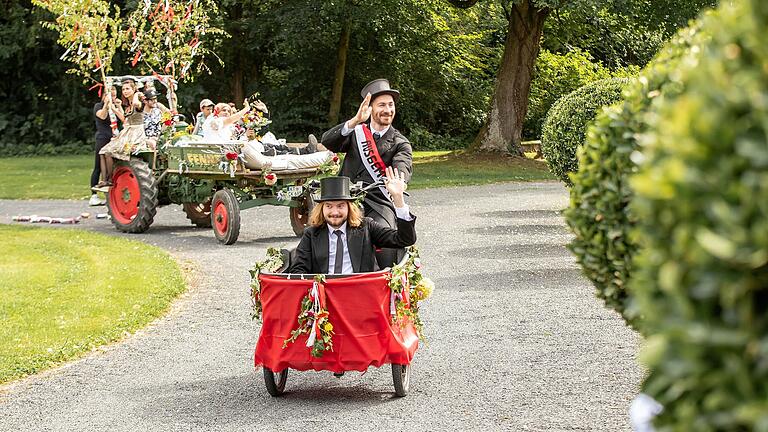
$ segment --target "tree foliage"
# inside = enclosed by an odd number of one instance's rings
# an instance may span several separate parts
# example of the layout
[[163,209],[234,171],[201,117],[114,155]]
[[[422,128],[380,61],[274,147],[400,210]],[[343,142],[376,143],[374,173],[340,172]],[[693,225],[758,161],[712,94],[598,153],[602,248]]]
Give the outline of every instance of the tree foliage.
[[[306,140],[306,133],[319,133],[327,127],[331,112],[336,109],[338,122],[353,114],[359,100],[359,89],[372,78],[387,77],[402,93],[395,125],[413,139],[416,148],[465,147],[477,134],[487,117],[508,34],[510,1],[480,1],[468,9],[458,9],[443,0],[383,0],[374,7],[351,0],[282,2],[278,0],[246,1],[223,0],[218,2],[218,14],[210,14],[210,25],[226,32],[231,38],[211,34],[204,47],[215,52],[222,62],[209,55],[204,59],[211,72],[203,68],[194,81],[182,84],[178,93],[181,112],[193,117],[202,98],[239,103],[243,97],[258,91],[271,108],[274,132],[291,140]],[[4,83],[0,84],[1,95],[17,102],[0,115],[0,152],[44,152],[69,143],[87,151],[93,129],[90,107],[96,100],[96,92],[88,93],[77,77],[64,75],[65,65],[58,59],[66,50],[56,46],[57,35],[38,24],[51,18],[33,7],[29,1],[9,1],[1,12],[3,32],[9,35],[0,42],[0,55],[8,53],[0,70]],[[578,51],[613,70],[619,65],[640,64],[639,56],[617,46],[642,46],[641,31],[624,33],[621,27],[645,29],[643,22],[665,21],[663,17],[632,16],[622,13],[627,18],[594,38],[598,28],[611,20],[591,21],[581,19],[594,11],[562,3],[545,25],[543,45],[552,55],[574,57]],[[129,65],[137,54],[117,52],[113,62],[115,75],[149,72],[149,66],[140,58],[134,68]],[[144,2],[109,2],[120,9],[123,20],[143,7]],[[350,31],[345,66],[340,60],[346,28]],[[537,112],[544,114],[548,96],[539,92]],[[614,0],[619,4],[633,4],[642,0]],[[183,49],[191,39],[185,37],[176,46]],[[582,26],[592,26],[584,31],[576,31]],[[35,74],[20,73],[34,69]]]
[[210,0],[172,1],[158,0],[156,4],[149,0],[142,3],[127,17],[123,26],[125,47],[132,55],[131,66],[140,65],[139,71],[168,74],[175,80],[192,80],[197,73],[208,69],[205,63],[205,57],[214,54],[203,40],[215,36],[225,37],[226,33],[219,29],[210,25],[211,17],[218,14],[216,3]]

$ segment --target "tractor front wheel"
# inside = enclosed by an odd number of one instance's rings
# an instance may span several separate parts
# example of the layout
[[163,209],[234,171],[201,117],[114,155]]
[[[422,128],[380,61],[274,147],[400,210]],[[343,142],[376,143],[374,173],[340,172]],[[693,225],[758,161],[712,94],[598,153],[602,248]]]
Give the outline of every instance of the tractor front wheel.
[[132,158],[127,165],[117,165],[112,176],[113,185],[110,189],[108,195],[108,209],[112,222],[117,229],[123,232],[134,233],[141,233],[146,231],[152,223],[157,210],[158,202],[158,189],[153,173],[146,162],[137,158]]
[[240,211],[238,202],[233,192],[229,189],[224,188],[216,192],[213,197],[211,207],[211,222],[215,236],[222,244],[229,245],[235,243],[238,239],[240,228]]

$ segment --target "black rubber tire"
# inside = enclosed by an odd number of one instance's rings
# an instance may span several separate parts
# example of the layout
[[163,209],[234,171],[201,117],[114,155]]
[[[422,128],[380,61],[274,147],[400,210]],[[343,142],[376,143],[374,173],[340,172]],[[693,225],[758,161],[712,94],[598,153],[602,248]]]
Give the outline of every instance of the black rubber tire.
[[[142,233],[148,230],[152,223],[156,214],[158,205],[158,189],[155,177],[148,165],[144,160],[137,158],[131,158],[127,165],[138,184],[140,198],[137,205],[137,212],[135,217],[128,223],[123,223],[113,215],[112,200],[111,193],[121,193],[116,187],[112,187],[107,195],[107,206],[113,225],[120,231],[128,233]],[[115,171],[119,168],[116,164]]]
[[288,374],[288,368],[276,373],[269,369],[263,366],[263,373],[266,387],[269,394],[274,397],[280,397],[284,392]]
[[[217,240],[226,245],[230,245],[235,243],[239,237],[240,225],[240,211],[238,202],[233,192],[229,189],[225,188],[217,191],[213,197],[211,207],[211,224]],[[226,227],[222,229],[217,224],[217,217],[216,210],[220,203],[226,211]]]
[[183,203],[182,206],[187,218],[196,226],[202,228],[212,228],[211,217],[211,204],[212,200],[210,199],[200,203]]
[[289,215],[292,228],[297,237],[302,237],[305,227],[309,225],[309,215],[316,204],[310,195],[306,194],[299,200],[301,204],[297,207],[289,207]]
[[395,391],[396,397],[402,397],[406,396],[409,390],[410,380],[410,365],[406,365],[392,364],[392,370],[393,380]]

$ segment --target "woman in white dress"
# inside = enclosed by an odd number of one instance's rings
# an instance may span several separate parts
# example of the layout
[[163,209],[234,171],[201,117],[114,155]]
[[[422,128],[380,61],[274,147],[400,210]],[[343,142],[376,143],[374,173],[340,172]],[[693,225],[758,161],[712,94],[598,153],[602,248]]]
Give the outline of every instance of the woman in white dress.
[[244,102],[244,108],[234,113],[231,111],[235,110],[229,105],[225,103],[220,103],[215,106],[213,115],[208,118],[203,125],[203,141],[207,143],[230,143],[234,138],[234,124],[250,111],[250,105],[246,99]]

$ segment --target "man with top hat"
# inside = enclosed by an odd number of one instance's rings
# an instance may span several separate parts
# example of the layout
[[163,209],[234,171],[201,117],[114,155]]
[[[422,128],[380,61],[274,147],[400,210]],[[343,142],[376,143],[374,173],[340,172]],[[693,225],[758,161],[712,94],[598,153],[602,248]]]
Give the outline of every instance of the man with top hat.
[[289,268],[290,273],[305,273],[343,274],[379,271],[375,247],[402,248],[414,244],[416,240],[415,219],[404,200],[403,194],[407,187],[404,174],[396,168],[386,167],[385,172],[386,188],[392,199],[396,215],[396,228],[391,228],[363,215],[360,208],[350,195],[350,179],[346,177],[329,177],[321,179],[321,195],[310,215],[310,226],[306,228],[295,252],[295,257]]
[[[395,105],[399,98],[399,91],[391,88],[387,79],[377,79],[367,84],[360,93],[363,99],[356,115],[349,120],[336,126],[323,134],[321,142],[329,150],[346,154],[340,174],[348,177],[354,182],[372,183],[384,179],[386,167],[396,168],[407,183],[410,179],[412,172],[412,148],[408,139],[392,126],[396,111]],[[386,188],[382,186],[369,192],[363,201],[365,215],[391,228],[396,227],[396,217],[395,208]],[[382,267],[394,264],[398,258],[398,251],[384,249],[379,254],[379,261]]]

